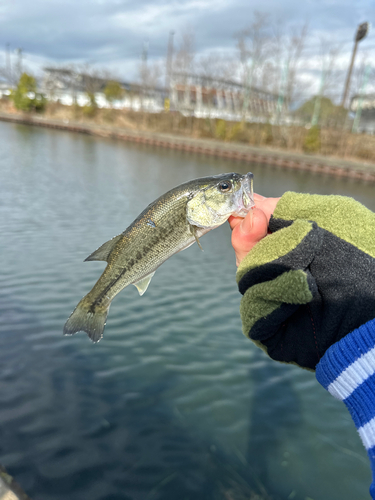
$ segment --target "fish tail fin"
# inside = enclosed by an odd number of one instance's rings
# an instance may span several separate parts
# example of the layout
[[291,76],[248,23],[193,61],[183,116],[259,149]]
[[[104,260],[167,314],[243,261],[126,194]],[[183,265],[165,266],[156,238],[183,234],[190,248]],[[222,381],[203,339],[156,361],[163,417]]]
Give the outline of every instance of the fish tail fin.
[[64,335],[72,335],[80,331],[85,331],[89,337],[94,342],[99,342],[102,338],[110,303],[105,306],[94,306],[86,295],[78,304],[66,322],[63,331]]

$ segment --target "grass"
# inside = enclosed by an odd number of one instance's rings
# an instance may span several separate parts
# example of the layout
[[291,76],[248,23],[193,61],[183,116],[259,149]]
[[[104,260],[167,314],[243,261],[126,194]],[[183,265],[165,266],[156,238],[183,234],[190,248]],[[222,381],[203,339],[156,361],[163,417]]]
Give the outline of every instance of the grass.
[[[238,143],[262,147],[268,147],[296,153],[318,154],[325,156],[375,163],[375,137],[363,134],[354,134],[341,128],[316,127],[309,129],[303,126],[296,126],[272,125],[268,123],[243,123],[226,121],[221,119],[188,117],[176,112],[149,113],[140,111],[91,108],[76,106],[66,106],[56,103],[48,103],[43,117],[52,119],[102,125],[111,125],[115,127],[144,131],[174,134],[182,136],[194,138],[215,139],[230,143]],[[0,99],[0,111],[11,113],[16,111],[8,99]]]

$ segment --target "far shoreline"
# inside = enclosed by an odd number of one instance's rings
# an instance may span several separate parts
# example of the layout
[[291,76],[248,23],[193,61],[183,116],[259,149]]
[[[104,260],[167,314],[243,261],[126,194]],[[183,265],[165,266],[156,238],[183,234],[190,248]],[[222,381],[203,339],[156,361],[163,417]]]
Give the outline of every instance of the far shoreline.
[[222,141],[211,139],[193,138],[175,134],[136,130],[128,128],[118,127],[66,120],[46,118],[42,115],[21,113],[7,113],[3,111],[0,114],[0,121],[43,127],[59,130],[79,133],[106,138],[111,138],[144,145],[171,149],[249,163],[258,163],[265,164],[279,168],[302,171],[306,171],[318,174],[324,174],[336,177],[355,179],[364,182],[375,183],[375,164],[330,157],[292,152],[269,147],[262,147]]

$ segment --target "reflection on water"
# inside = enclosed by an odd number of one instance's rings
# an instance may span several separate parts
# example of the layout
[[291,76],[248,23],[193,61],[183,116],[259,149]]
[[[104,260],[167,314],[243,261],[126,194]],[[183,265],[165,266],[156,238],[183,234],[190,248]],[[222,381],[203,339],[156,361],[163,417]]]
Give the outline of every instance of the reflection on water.
[[[91,288],[103,269],[103,262],[82,262],[100,244],[124,230],[146,205],[166,190],[189,179],[229,171],[247,172],[248,165],[160,150],[144,149],[118,142],[0,123],[2,146],[0,153],[0,231],[1,237],[0,310],[0,460],[35,499],[42,500],[193,499],[313,499],[348,500],[366,498],[371,476],[365,453],[346,409],[319,386],[311,373],[272,362],[242,335],[238,310],[240,298],[234,281],[235,267],[228,226],[221,227],[202,238],[203,254],[196,245],[170,259],[158,270],[146,294],[140,298],[134,287],[127,288],[113,301],[103,341],[93,346],[84,334],[63,338],[62,326],[79,299]],[[279,196],[284,190],[352,195],[374,210],[373,187],[358,183],[253,165],[256,191],[266,196]]]

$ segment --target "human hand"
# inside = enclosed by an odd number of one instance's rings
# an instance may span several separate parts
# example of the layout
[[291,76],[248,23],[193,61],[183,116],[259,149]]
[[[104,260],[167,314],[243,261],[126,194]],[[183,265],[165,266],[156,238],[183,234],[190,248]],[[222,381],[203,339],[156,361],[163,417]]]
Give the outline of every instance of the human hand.
[[255,193],[254,195],[255,207],[243,218],[231,216],[229,219],[229,223],[232,230],[232,245],[235,251],[236,257],[236,264],[239,265],[243,259],[253,247],[256,243],[266,236],[268,232],[268,226],[270,218],[275,208],[277,203],[280,198],[267,198]]
[[269,199],[256,196],[256,207],[245,221],[233,219],[229,222],[233,228],[232,239],[239,265],[237,275],[239,289],[243,296],[241,303],[241,315],[244,334],[265,350],[272,359],[287,362],[292,362],[306,368],[313,369],[328,348],[352,331],[375,317],[375,214],[351,198],[286,193],[279,199]]

